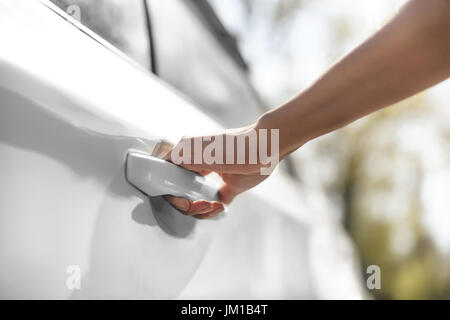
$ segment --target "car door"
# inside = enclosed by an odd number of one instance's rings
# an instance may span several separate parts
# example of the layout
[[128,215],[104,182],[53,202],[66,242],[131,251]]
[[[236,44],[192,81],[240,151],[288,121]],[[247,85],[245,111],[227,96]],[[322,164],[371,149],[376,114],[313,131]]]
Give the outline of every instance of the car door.
[[[0,36],[3,49],[0,54],[0,101],[1,105],[0,128],[1,177],[0,222],[0,295],[5,298],[120,298],[163,298],[176,297],[190,279],[206,250],[215,222],[199,223],[180,214],[160,198],[151,201],[126,181],[124,168],[126,155],[130,149],[151,154],[161,137],[175,141],[182,131],[190,130],[184,121],[189,116],[196,116],[196,127],[206,130],[218,129],[216,125],[165,85],[112,49],[90,36],[88,30],[74,24],[49,4],[26,1],[0,1]],[[71,290],[67,282],[74,270],[81,271],[81,289]]]
[[[244,195],[230,206],[221,220],[198,221],[182,215],[160,197],[150,198],[129,184],[125,176],[126,158],[129,151],[158,155],[160,149],[186,134],[199,134],[220,129],[220,125],[189,100],[47,1],[42,3],[23,0],[0,0],[0,7],[0,150],[1,158],[0,177],[0,297],[5,298],[132,298],[222,297],[318,297],[317,282],[311,267],[310,251],[315,228],[305,206],[297,197],[294,186],[281,176],[275,174],[271,183]],[[348,295],[359,295],[356,285]],[[355,282],[350,273],[345,279]]]
[[[181,295],[185,298],[200,298],[206,291],[211,298],[252,298],[350,297],[361,297],[356,265],[350,242],[337,221],[322,208],[316,213],[308,203],[307,190],[303,190],[289,156],[282,163],[279,170],[266,182],[238,198],[230,207],[233,212],[225,219],[216,233],[211,246],[197,273]],[[265,108],[248,79],[248,67],[239,52],[236,41],[225,29],[207,0],[173,0],[169,1],[147,0],[147,4],[150,20],[157,75],[194,100],[199,109],[213,119],[226,127],[239,127],[254,122]],[[340,270],[334,274],[316,266],[332,265]],[[314,194],[314,202],[321,202],[320,195]],[[342,283],[350,284],[347,291],[342,289]]]

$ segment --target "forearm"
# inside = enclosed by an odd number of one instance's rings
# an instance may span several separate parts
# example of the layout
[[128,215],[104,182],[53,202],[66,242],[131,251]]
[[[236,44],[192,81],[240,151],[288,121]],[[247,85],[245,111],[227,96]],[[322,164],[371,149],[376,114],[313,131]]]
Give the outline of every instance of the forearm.
[[332,131],[368,114],[419,92],[445,79],[450,76],[450,0],[413,0],[408,3],[394,19],[368,40],[336,64],[311,86],[296,97],[280,107],[265,114],[259,121],[263,127],[280,128],[280,148],[281,156],[288,154],[313,138]]

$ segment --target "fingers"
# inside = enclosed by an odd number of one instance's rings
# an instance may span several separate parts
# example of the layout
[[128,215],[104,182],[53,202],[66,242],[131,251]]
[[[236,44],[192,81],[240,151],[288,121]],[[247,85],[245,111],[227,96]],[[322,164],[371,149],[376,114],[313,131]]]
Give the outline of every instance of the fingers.
[[183,214],[197,218],[205,218],[214,216],[224,210],[223,204],[215,201],[211,202],[204,200],[190,201],[184,198],[169,196],[165,196],[165,199],[170,203]]
[[224,211],[224,205],[218,202],[214,202],[211,206],[212,208],[210,212],[203,214],[199,214],[194,216],[195,218],[200,219],[204,219],[211,218],[216,216],[223,211]]
[[181,163],[180,165],[189,170],[197,172],[205,171],[209,173],[213,171],[218,173],[235,174],[240,174],[245,175],[256,174],[260,173],[261,168],[267,167],[259,164],[219,164],[215,163],[209,164],[205,163],[199,164],[189,164]]
[[176,208],[184,213],[189,211],[189,210],[191,206],[190,202],[186,199],[177,197],[169,196],[164,196],[165,199]]
[[[193,171],[203,176],[205,176],[211,173],[212,172],[211,170],[207,170],[203,168],[188,168],[182,164],[179,164],[189,170]],[[167,161],[172,162],[171,157],[171,152],[168,152],[162,159]]]
[[[262,150],[259,146],[259,137],[254,129],[250,127],[241,129],[234,133],[228,132],[223,132],[215,135],[192,137],[183,137],[178,143],[165,157],[173,162],[193,171],[200,172],[209,171],[214,171],[218,173],[239,174],[255,174],[261,172],[261,168],[273,168],[272,162],[278,163],[278,148],[273,149],[271,145],[272,140],[268,141],[264,140],[266,143],[262,145]],[[270,148],[270,156],[268,152]]]
[[170,196],[166,196],[165,199],[180,211],[185,214],[188,215],[202,214],[211,211],[211,207],[210,202],[206,201],[207,200],[190,201],[184,198]]

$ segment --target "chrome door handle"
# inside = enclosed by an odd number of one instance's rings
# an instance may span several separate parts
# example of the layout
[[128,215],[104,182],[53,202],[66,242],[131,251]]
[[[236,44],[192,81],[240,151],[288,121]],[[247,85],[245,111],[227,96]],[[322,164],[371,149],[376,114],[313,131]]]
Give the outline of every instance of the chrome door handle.
[[192,200],[199,200],[218,201],[218,185],[208,178],[164,160],[151,156],[135,152],[130,152],[127,154],[126,167],[126,177],[130,184],[149,196],[155,196],[170,195],[182,197]]

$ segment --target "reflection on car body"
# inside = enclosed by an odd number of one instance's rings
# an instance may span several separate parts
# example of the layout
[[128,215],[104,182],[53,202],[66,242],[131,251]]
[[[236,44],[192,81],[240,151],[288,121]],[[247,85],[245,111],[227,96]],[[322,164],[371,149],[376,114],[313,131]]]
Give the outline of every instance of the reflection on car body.
[[[266,183],[242,196],[230,205],[224,218],[212,221],[198,221],[182,215],[160,197],[150,198],[129,184],[125,176],[125,160],[130,149],[150,155],[162,144],[175,143],[180,136],[215,131],[225,125],[240,125],[259,112],[261,106],[246,77],[245,70],[208,29],[191,2],[167,1],[147,1],[154,42],[137,45],[131,37],[120,51],[48,1],[37,2],[18,0],[0,2],[0,40],[3,45],[0,55],[0,153],[2,157],[0,169],[0,297],[5,298],[146,298],[362,298],[351,242],[331,219],[325,221],[309,209],[297,181],[281,170]],[[79,266],[81,277],[79,289],[67,288],[68,266]],[[186,31],[185,41],[192,41],[192,47],[170,49],[176,32]],[[183,30],[166,30],[165,19],[179,21]],[[153,50],[154,62],[141,60],[147,50]],[[79,1],[83,24],[83,5],[95,1]],[[136,49],[137,55],[126,52],[126,45]],[[149,71],[155,61],[158,77]],[[343,280],[348,284],[344,292],[339,285]],[[196,118],[194,125],[185,120]],[[131,58],[144,67],[136,67]],[[144,35],[149,32],[145,23]]]

